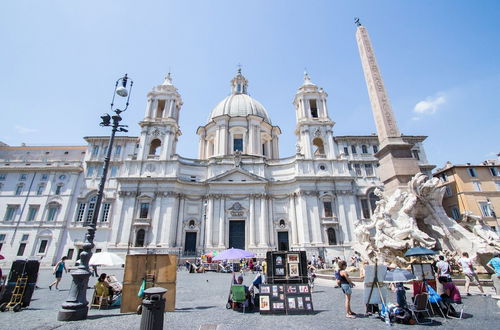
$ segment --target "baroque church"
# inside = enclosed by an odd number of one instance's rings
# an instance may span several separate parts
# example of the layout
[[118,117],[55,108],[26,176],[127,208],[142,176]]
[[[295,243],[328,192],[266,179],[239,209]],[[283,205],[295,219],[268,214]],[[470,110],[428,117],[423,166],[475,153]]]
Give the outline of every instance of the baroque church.
[[[363,136],[334,136],[334,124],[327,106],[328,94],[305,75],[293,98],[296,117],[296,154],[280,158],[279,145],[280,128],[274,125],[266,108],[248,94],[249,84],[240,69],[230,83],[231,94],[218,103],[210,112],[207,122],[198,128],[199,142],[198,159],[184,158],[176,148],[180,135],[179,118],[182,114],[183,101],[170,76],[148,93],[144,118],[140,123],[141,136],[116,136],[95,238],[96,250],[121,254],[145,252],[174,253],[183,256],[198,256],[206,252],[234,247],[253,251],[262,258],[268,250],[306,250],[308,254],[328,258],[350,255],[355,223],[371,216],[377,199],[373,192],[381,183],[378,173],[378,138],[375,134]],[[109,138],[105,136],[85,136],[86,146],[68,146],[40,147],[0,145],[0,251],[9,261],[19,257],[39,257],[43,264],[52,264],[64,255],[76,262],[83,243],[86,222],[93,218],[97,191]],[[403,140],[412,145],[412,156],[417,159],[421,171],[430,175],[433,165],[429,164],[422,144],[426,136],[402,136]]]

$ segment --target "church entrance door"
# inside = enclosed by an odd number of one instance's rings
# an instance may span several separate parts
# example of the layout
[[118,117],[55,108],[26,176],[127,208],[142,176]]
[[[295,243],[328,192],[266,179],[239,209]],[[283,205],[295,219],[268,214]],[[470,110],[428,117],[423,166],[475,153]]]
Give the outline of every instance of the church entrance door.
[[197,233],[195,232],[186,232],[185,241],[185,245],[184,249],[185,255],[195,255],[196,253],[196,243]]
[[245,249],[245,221],[230,221],[229,224],[229,247],[232,248]]
[[288,251],[289,249],[289,244],[288,231],[281,231],[283,232],[278,232],[278,250],[283,251]]

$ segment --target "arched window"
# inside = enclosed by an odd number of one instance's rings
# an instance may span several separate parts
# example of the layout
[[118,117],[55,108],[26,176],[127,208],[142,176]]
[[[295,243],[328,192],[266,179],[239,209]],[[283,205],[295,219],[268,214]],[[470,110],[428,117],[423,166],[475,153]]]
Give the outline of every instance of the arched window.
[[316,148],[314,151],[314,155],[323,155],[325,154],[323,140],[320,138],[316,138],[313,140],[313,144]]
[[335,231],[334,229],[330,227],[330,228],[327,229],[328,243],[330,245],[337,245],[337,243]]
[[150,145],[149,155],[157,155],[158,151],[159,153],[159,148],[161,145],[161,141],[158,139],[153,139]]
[[156,118],[162,118],[163,116],[166,100],[158,100],[158,104],[156,112]]
[[145,230],[143,229],[139,229],[136,233],[135,247],[142,247],[144,246],[145,238]]
[[365,219],[369,219],[374,212],[376,207],[376,203],[379,199],[379,197],[375,195],[373,190],[370,190],[367,194],[367,196],[363,198],[360,199],[363,218]]

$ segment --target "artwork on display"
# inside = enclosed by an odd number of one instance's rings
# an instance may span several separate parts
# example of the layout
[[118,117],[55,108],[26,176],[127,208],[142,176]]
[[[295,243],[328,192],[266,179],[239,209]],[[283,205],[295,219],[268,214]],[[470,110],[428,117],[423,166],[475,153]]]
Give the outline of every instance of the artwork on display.
[[299,263],[299,254],[288,254],[287,257],[287,262],[290,263]]
[[289,285],[287,288],[287,293],[297,293],[297,287],[292,285]]
[[383,265],[377,265],[377,274],[375,274],[375,265],[366,265],[365,268],[365,278],[364,280],[365,284],[368,283],[373,283],[375,279],[375,275],[377,275],[378,282],[383,282],[384,279],[387,271],[387,266]]
[[275,284],[272,288],[272,292],[273,296],[277,297],[278,295],[278,288]]
[[296,309],[296,302],[295,297],[288,297],[287,302],[288,300],[288,308],[292,309]]
[[280,300],[284,300],[285,298],[285,296],[282,292],[280,295],[279,293],[279,298]]
[[269,294],[270,292],[270,286],[262,285],[261,284],[260,293],[263,294]]
[[273,305],[273,309],[280,310],[280,309],[283,310],[284,308],[284,303],[282,302],[274,302]]
[[[384,284],[379,284],[379,288],[375,287],[372,289],[369,285],[369,287],[365,286],[364,291],[364,304],[381,304],[385,301],[386,303],[388,293],[387,289]],[[371,291],[371,295],[370,297],[370,293]]]
[[305,296],[304,299],[306,302],[310,302],[311,301],[311,297],[309,296]]
[[284,276],[285,274],[285,269],[282,267],[276,267],[275,270],[275,275],[280,276]]
[[270,309],[270,305],[269,296],[265,295],[260,295],[260,310],[265,311],[269,311]]
[[283,293],[284,291],[284,286],[283,285],[279,285],[278,288],[278,292]]
[[429,279],[434,279],[433,271],[432,269],[432,265],[429,263],[424,263],[422,264],[412,264],[412,271],[415,276],[418,280]]
[[289,276],[292,277],[299,277],[299,264],[297,263],[293,263],[295,264],[289,264]]
[[276,256],[275,262],[276,266],[280,266],[283,265],[283,260],[282,256]]
[[304,306],[302,297],[297,297],[297,308],[300,309],[304,309]]
[[309,293],[309,286],[307,285],[300,285],[299,288],[299,292],[302,293]]
[[307,310],[312,310],[312,304],[310,303],[306,303],[306,305],[305,305]]

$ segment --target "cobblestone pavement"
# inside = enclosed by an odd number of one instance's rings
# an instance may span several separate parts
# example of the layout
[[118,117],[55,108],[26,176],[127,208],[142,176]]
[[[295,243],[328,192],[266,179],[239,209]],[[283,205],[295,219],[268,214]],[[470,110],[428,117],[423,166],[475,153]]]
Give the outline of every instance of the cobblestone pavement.
[[[329,329],[333,328],[368,329],[387,328],[386,324],[378,319],[360,317],[356,319],[346,319],[343,310],[344,298],[341,290],[333,288],[333,282],[328,280],[317,280],[313,300],[316,315],[261,315],[257,313],[242,314],[225,308],[231,278],[230,274],[207,273],[203,274],[189,274],[182,271],[178,273],[176,312],[165,314],[165,329]],[[62,302],[66,299],[72,276],[64,274],[59,291],[48,289],[48,285],[52,279],[51,270],[41,270],[38,282],[39,289],[35,291],[31,305],[18,313],[10,312],[0,313],[0,329],[138,329],[140,322],[140,316],[135,314],[120,314],[119,309],[98,310],[92,309],[87,320],[74,322],[57,322],[57,313]],[[464,297],[465,309],[465,320],[450,319],[444,320],[440,317],[434,317],[434,325],[449,329],[492,329],[497,328],[500,320],[500,309],[494,299],[477,295],[475,286],[471,291],[474,296]],[[352,305],[354,312],[364,313],[362,302],[363,291],[361,282],[353,291]],[[109,274],[116,274],[119,279],[124,274],[120,268],[116,270],[104,270]],[[254,274],[246,274],[244,283],[249,284],[254,277]],[[416,328],[421,326],[408,326],[396,325],[392,328]],[[91,299],[92,290],[88,290],[87,295]],[[95,278],[91,278],[91,284],[95,283]],[[490,293],[493,288],[486,288]]]

